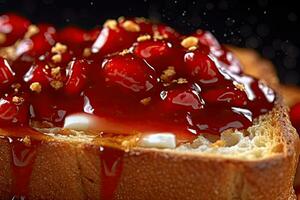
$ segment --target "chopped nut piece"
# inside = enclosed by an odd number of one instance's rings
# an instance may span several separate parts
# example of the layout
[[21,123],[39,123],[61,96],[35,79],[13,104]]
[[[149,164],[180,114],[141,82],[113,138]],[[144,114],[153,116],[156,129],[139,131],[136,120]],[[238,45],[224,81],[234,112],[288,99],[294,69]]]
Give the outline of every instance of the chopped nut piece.
[[57,90],[63,87],[63,82],[62,81],[54,80],[50,82],[50,84],[53,88]]
[[26,147],[30,147],[31,145],[31,140],[30,136],[25,136],[22,140],[22,141]]
[[17,59],[18,55],[16,55],[16,50],[15,46],[10,46],[6,47],[0,48],[0,56],[4,58],[9,60],[13,60],[13,61]]
[[126,31],[133,32],[139,32],[140,30],[140,29],[139,25],[130,20],[126,20],[122,25],[122,26]]
[[225,141],[221,140],[218,140],[210,145],[213,147],[217,147],[215,148],[220,147],[224,147],[226,145]]
[[245,91],[245,87],[244,84],[236,82],[237,81],[232,82],[234,83],[235,87],[241,91]]
[[0,44],[3,44],[6,40],[6,35],[4,33],[0,33]]
[[67,50],[67,46],[62,44],[58,42],[57,42],[53,48],[52,46],[51,52],[54,53],[62,54],[66,52]]
[[51,71],[51,75],[53,78],[57,78],[60,77],[61,74],[60,73],[61,68],[59,67],[54,67],[56,68],[52,68]]
[[17,105],[19,105],[23,103],[24,99],[22,97],[14,96],[12,98],[12,102]]
[[193,36],[190,36],[186,38],[181,41],[181,45],[186,48],[191,48],[189,47],[197,46],[198,42],[198,38],[197,38]]
[[125,21],[125,17],[123,16],[119,16],[121,17],[118,17],[117,21],[120,22],[121,22]]
[[41,84],[38,82],[34,82],[30,85],[30,89],[35,92],[40,93],[42,88]]
[[112,19],[108,19],[108,21],[107,19],[103,26],[110,29],[114,30],[117,29],[117,21]]
[[83,53],[84,58],[85,57],[89,57],[91,54],[91,49],[89,48],[84,48]]
[[57,55],[53,55],[52,58],[51,58],[54,63],[58,63],[61,62],[62,58],[61,54],[55,54]]
[[151,97],[148,97],[143,99],[139,102],[144,105],[148,105],[150,102],[151,101]]
[[123,51],[119,52],[120,53],[118,54],[123,56],[131,52],[130,51],[129,49],[124,49]]
[[176,74],[175,68],[173,66],[169,66],[166,70],[163,71],[160,77],[163,82],[169,82]]
[[11,85],[11,88],[13,88],[15,92],[19,92],[17,91],[21,88],[21,84],[19,83],[15,83]]
[[189,47],[188,50],[191,51],[195,51],[197,48],[197,46],[191,46],[193,47]]
[[178,78],[176,82],[179,84],[183,84],[188,83],[187,79],[183,78],[179,78],[179,80]]
[[39,32],[39,28],[35,25],[30,25],[27,30],[27,31],[24,36],[24,38],[27,38],[25,39],[29,38],[34,35],[38,33]]
[[137,38],[137,41],[140,42],[148,40],[152,39],[151,38],[151,36],[147,34],[146,35],[142,35]]
[[155,31],[153,37],[153,39],[158,40],[162,40],[168,37],[164,35],[161,35],[159,32]]

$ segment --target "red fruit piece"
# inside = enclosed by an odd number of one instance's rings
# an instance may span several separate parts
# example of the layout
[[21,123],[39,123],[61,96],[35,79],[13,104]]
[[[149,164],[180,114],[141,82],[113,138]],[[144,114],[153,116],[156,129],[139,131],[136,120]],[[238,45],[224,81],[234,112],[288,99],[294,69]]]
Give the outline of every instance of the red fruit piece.
[[195,78],[204,84],[213,84],[219,81],[224,78],[220,73],[217,67],[212,59],[208,55],[200,51],[201,50],[197,50],[192,52],[187,52],[184,56],[184,60],[186,69],[189,75]]
[[178,43],[180,38],[180,34],[177,32],[172,28],[168,26],[161,24],[158,24],[156,25],[153,26],[154,35],[156,31],[159,35],[160,35],[169,40],[173,42]]
[[39,82],[43,87],[47,87],[49,84],[53,79],[53,78],[51,75],[51,71],[50,67],[46,64],[42,62],[38,62],[38,63],[32,65],[23,78],[25,82],[27,82],[30,84],[34,82]]
[[172,44],[166,41],[162,40],[145,40],[147,41],[138,42],[134,44],[134,54],[144,59],[151,65],[159,72],[163,71],[164,70],[169,66],[173,66],[178,69],[178,68],[182,66],[183,56],[182,52],[177,48],[172,46]]
[[69,66],[69,69],[67,69],[67,77],[68,77],[67,81],[65,85],[65,92],[70,95],[72,95],[80,93],[84,88],[86,84],[87,80],[89,65],[89,63],[85,60],[74,60],[76,61],[72,61]]
[[5,59],[1,57],[0,58],[0,89],[2,89],[4,88],[14,80],[15,73],[14,73],[6,59]]
[[[136,39],[140,33],[140,29],[138,25],[130,20],[129,24],[130,24],[134,23],[132,30],[128,28],[128,26],[123,24],[128,24],[126,21],[125,22],[121,24],[117,24],[109,25],[110,27],[106,26],[102,29],[98,37],[92,46],[92,52],[95,53],[99,53],[100,55],[104,55],[112,53],[119,51],[121,51],[124,49],[129,48]],[[112,23],[116,23],[118,22],[114,22]]]
[[19,97],[11,95],[6,96],[8,97],[4,97],[0,98],[0,125],[6,125],[12,123],[17,123],[22,124],[27,122],[28,120],[28,105],[25,101],[24,97]]
[[232,106],[240,107],[244,107],[247,106],[248,102],[248,99],[246,93],[237,88],[233,86],[227,86],[223,88],[217,88],[204,91],[201,94],[205,102],[211,104],[228,104]]
[[[23,38],[24,35],[27,31],[28,27],[30,24],[29,20],[26,19],[26,18],[10,13],[0,16],[0,47],[7,46],[11,45],[17,41],[18,39]],[[1,38],[2,36],[2,40]]]
[[171,111],[194,111],[199,110],[204,108],[204,104],[205,104],[203,100],[200,96],[199,94],[200,88],[198,85],[194,84],[191,86],[185,85],[168,91],[164,91],[161,93],[161,97],[164,101],[164,103],[166,110]]
[[51,47],[55,44],[56,38],[56,30],[53,26],[45,24],[42,24],[38,25],[39,32],[33,35],[29,38],[21,41],[16,50],[18,56],[25,54],[26,54],[33,57],[39,56],[44,54],[51,49]]
[[292,107],[290,113],[290,117],[292,124],[296,129],[299,134],[300,132],[300,103],[298,103]]
[[242,72],[242,68],[240,63],[239,61],[232,52],[228,50],[225,46],[222,46],[221,49],[219,49],[217,53],[213,51],[211,52],[221,61],[220,63],[222,66],[223,67],[229,70],[234,73],[240,73]]
[[129,54],[122,55],[118,54],[110,57],[104,60],[102,64],[103,72],[105,80],[109,85],[117,86],[125,90],[133,92],[146,92],[150,90],[155,86],[157,82],[157,78],[154,69],[148,64],[143,60],[139,58],[132,54],[128,53]]
[[200,29],[198,30],[192,35],[198,38],[201,44],[208,46],[211,48],[213,49],[211,50],[216,50],[220,48],[221,47],[219,43],[215,37],[208,31],[200,30]]
[[74,27],[70,26],[70,27],[63,28],[62,30],[58,32],[58,41],[62,42],[64,44],[69,45],[80,44],[84,42],[85,42],[85,34],[86,34],[85,30],[81,29],[82,28]]

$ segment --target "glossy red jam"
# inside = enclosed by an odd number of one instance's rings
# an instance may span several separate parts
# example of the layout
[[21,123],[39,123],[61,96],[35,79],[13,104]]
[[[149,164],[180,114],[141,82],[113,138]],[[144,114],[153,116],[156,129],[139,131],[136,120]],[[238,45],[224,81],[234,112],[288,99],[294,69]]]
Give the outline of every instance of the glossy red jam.
[[299,134],[300,132],[300,103],[295,104],[292,108],[291,106],[290,114],[290,117],[292,124],[296,129]]
[[[244,74],[237,59],[208,32],[199,30],[189,36],[182,35],[166,25],[153,23],[141,18],[108,20],[101,29],[84,30],[76,27],[69,27],[59,30],[48,24],[31,25],[28,20],[13,14],[0,15],[0,127],[5,129],[8,133],[5,137],[11,146],[11,163],[13,180],[11,186],[11,197],[25,199],[30,196],[29,182],[40,140],[33,139],[40,134],[27,128],[31,121],[47,121],[56,126],[62,126],[66,116],[75,113],[86,113],[96,116],[113,124],[119,133],[140,132],[173,132],[179,140],[189,140],[202,133],[219,134],[227,129],[244,129],[251,125],[254,118],[271,110],[276,97],[273,91],[262,82]],[[113,199],[122,172],[124,151],[110,147],[102,146],[98,150],[101,163],[101,199]],[[32,137],[28,142],[26,136],[18,133],[19,127]]]
[[[113,20],[108,20],[101,29],[95,29],[88,31],[74,27],[68,27],[59,31],[51,25],[46,24],[30,25],[31,30],[26,20],[12,15],[1,16],[0,31],[3,38],[2,47],[19,40],[13,56],[2,55],[7,59],[0,58],[0,122],[1,126],[27,126],[31,120],[48,121],[58,126],[62,125],[66,116],[73,113],[83,112],[108,119],[117,123],[127,125],[139,132],[150,131],[171,131],[183,137],[187,137],[206,133],[219,134],[228,128],[243,129],[251,125],[254,118],[269,111],[273,106],[275,98],[274,92],[262,82],[242,73],[239,63],[232,53],[223,46],[208,32],[199,30],[189,36],[181,35],[171,28],[161,24],[155,24],[141,18]],[[14,27],[9,31],[3,31],[5,26]]]

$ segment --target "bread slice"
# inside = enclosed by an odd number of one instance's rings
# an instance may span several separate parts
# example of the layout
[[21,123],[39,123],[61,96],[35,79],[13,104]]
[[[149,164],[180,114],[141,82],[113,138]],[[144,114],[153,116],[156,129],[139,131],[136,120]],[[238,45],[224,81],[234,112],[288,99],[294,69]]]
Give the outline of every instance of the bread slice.
[[[299,152],[299,141],[297,133],[290,123],[286,108],[279,99],[273,110],[268,114],[260,117],[253,126],[243,131],[224,132],[220,139],[215,141],[207,136],[196,139],[193,144],[185,144],[173,149],[142,148],[134,145],[130,146],[135,138],[131,136],[122,140],[127,142],[127,147],[122,158],[122,170],[118,177],[112,177],[113,183],[103,177],[103,159],[100,152],[103,141],[90,134],[78,131],[54,129],[46,131],[42,136],[33,134],[21,129],[17,130],[23,135],[31,135],[30,139],[23,140],[29,147],[35,144],[34,140],[40,140],[38,147],[34,149],[35,155],[33,161],[28,190],[29,199],[102,199],[151,199],[269,199],[296,199],[293,188],[293,183]],[[12,171],[12,147],[7,137],[17,132],[0,129],[0,179],[0,196],[2,200],[11,199],[12,183],[13,178]],[[108,188],[114,188],[115,183],[115,191],[107,191]],[[108,197],[110,192],[113,197]],[[119,170],[118,165],[114,167]]]

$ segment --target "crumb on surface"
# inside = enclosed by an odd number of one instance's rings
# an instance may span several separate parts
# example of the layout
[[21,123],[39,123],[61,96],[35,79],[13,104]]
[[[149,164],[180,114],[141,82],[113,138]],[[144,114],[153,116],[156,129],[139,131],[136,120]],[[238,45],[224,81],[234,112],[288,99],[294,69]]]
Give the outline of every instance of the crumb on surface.
[[194,46],[197,46],[199,41],[198,38],[197,38],[193,36],[190,36],[186,38],[181,41],[181,45],[186,48],[188,49]]
[[150,103],[151,99],[151,97],[146,97],[148,98],[145,98],[141,100],[140,99],[140,103],[144,105],[148,105]]
[[91,49],[89,48],[84,48],[83,53],[84,58],[85,57],[89,57],[91,54]]
[[31,37],[39,32],[39,28],[35,25],[31,24],[28,28],[26,34],[25,32],[24,38],[26,38],[26,39]]
[[31,82],[30,89],[30,90],[35,92],[40,93],[42,89],[42,87],[40,83],[38,82],[33,82],[32,84]]
[[63,87],[63,82],[58,80],[54,80],[50,82],[51,87],[57,90]]
[[125,20],[127,21],[123,22],[121,26],[127,31],[132,32],[139,32],[140,30],[140,26],[134,22],[130,20]]
[[4,33],[0,33],[0,44],[4,44],[2,43],[6,42],[6,35]]
[[51,75],[53,78],[57,78],[60,77],[61,74],[60,73],[61,68],[59,67],[54,67],[56,68],[52,68],[51,71]]
[[51,52],[53,53],[62,54],[66,52],[67,50],[67,46],[58,42],[57,42],[53,48],[52,46]]
[[163,71],[160,77],[163,82],[169,82],[176,74],[175,68],[173,66],[169,66],[166,70]]
[[152,37],[148,34],[144,34],[146,35],[142,35],[137,38],[137,41],[140,42],[148,40],[152,39],[150,38]]
[[110,19],[106,20],[106,21],[103,26],[110,29],[114,30],[117,29],[117,21],[113,19]]
[[51,59],[54,63],[58,63],[61,62],[62,58],[61,54],[57,54],[53,55]]
[[26,147],[30,147],[31,145],[31,140],[30,136],[26,135],[22,140],[22,141]]
[[19,105],[23,103],[24,99],[22,97],[14,96],[12,98],[12,102],[17,105]]

